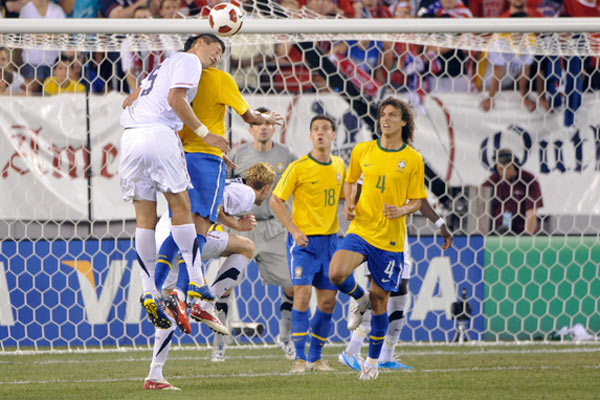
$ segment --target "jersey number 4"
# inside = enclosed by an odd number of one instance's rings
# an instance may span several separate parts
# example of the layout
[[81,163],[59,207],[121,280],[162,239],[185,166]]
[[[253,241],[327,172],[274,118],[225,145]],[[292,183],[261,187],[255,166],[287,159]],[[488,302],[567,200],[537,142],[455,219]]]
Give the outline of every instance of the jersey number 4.
[[379,175],[378,178],[376,186],[377,190],[378,189],[383,193],[385,189],[385,180],[386,176],[384,175]]
[[141,91],[140,96],[144,96],[148,94],[152,91],[154,84],[155,81],[157,77],[158,70],[160,69],[161,65],[162,64],[160,64],[155,67],[151,73],[146,79],[150,82],[150,86],[147,88]]

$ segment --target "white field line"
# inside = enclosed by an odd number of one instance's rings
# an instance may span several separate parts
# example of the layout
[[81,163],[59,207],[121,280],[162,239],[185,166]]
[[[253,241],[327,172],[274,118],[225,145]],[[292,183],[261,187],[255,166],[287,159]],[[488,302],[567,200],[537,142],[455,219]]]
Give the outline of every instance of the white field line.
[[[402,351],[402,346],[396,347],[396,354],[400,357],[411,356],[409,357],[431,356],[454,355],[464,356],[495,355],[522,355],[545,354],[594,353],[600,352],[600,347],[587,347],[556,349],[481,349],[462,351],[457,347],[455,351],[449,350],[411,351]],[[42,360],[14,360],[8,361],[4,360],[0,360],[0,365],[44,365],[77,364],[115,363],[132,362],[147,362],[151,360],[150,352],[148,349],[147,355],[138,357],[124,357],[113,359],[74,359],[62,358]],[[231,355],[231,353],[238,352],[244,348],[227,348],[227,360],[239,360],[243,359],[250,360],[255,359],[259,360],[268,359],[282,359],[281,354],[237,355]],[[188,356],[177,356],[175,352],[169,359],[171,361],[201,361],[210,360],[209,350],[204,349],[199,351],[208,355]],[[325,358],[330,358],[335,359],[335,355],[325,355]]]
[[[502,371],[526,371],[549,370],[559,370],[564,368],[560,366],[543,366],[520,366],[486,367],[456,368],[438,369],[408,370],[393,371],[382,369],[380,373],[397,373],[397,372],[414,374],[425,373],[432,373],[436,374],[447,373],[479,372]],[[143,382],[144,377],[126,377],[122,378],[92,379],[69,379],[13,381],[0,381],[0,385],[59,384],[76,384],[99,383],[130,382]],[[169,379],[173,382],[179,382],[184,380],[197,379],[208,379],[252,378],[269,377],[276,377],[297,376],[288,372],[283,373],[279,372],[267,372],[265,373],[216,374],[193,375]],[[356,375],[358,371],[334,371],[325,374],[334,375]],[[577,368],[594,369],[600,369],[600,365],[581,365]]]
[[[583,342],[567,340],[568,341],[519,341],[501,342],[471,341],[461,344],[457,343],[439,342],[399,342],[398,346],[405,348],[439,347],[453,349],[459,349],[499,347],[513,347],[536,346],[560,347],[581,346],[600,346],[600,340],[596,341],[587,341]],[[153,348],[149,345],[137,345],[132,346],[97,348],[76,347],[68,349],[36,350],[20,350],[0,348],[0,358],[4,356],[23,355],[58,354],[84,354],[146,352]],[[252,344],[232,345],[227,349],[236,350],[248,350],[275,349],[279,347],[274,344]],[[212,349],[211,344],[198,344],[180,345],[173,343],[171,350],[203,350]],[[344,347],[347,343],[327,343],[326,347]]]

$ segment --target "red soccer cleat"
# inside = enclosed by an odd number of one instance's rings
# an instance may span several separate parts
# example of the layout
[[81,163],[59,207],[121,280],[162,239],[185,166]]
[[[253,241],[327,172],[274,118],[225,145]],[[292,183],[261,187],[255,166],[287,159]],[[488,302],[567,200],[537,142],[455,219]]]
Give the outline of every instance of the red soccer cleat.
[[217,315],[216,310],[213,303],[209,302],[204,302],[204,307],[197,303],[193,305],[190,311],[190,315],[195,321],[201,322],[205,324],[214,331],[221,334],[225,335],[229,335],[231,334],[229,330],[220,320]]
[[174,291],[165,298],[165,303],[166,307],[170,310],[174,317],[178,326],[183,332],[187,334],[191,333],[191,326],[188,318],[187,309],[187,305],[182,301],[178,299],[177,293]]
[[146,379],[144,383],[144,390],[180,390],[180,389],[172,385],[166,381],[165,380],[159,381],[155,381],[150,379]]

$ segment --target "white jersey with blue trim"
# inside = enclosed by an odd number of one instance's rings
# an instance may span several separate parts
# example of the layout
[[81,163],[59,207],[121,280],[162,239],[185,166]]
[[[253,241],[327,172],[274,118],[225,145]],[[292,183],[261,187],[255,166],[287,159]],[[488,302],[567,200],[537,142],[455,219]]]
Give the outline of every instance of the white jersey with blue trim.
[[[227,214],[233,216],[242,216],[250,213],[255,200],[255,192],[251,187],[243,183],[243,179],[238,178],[226,180],[226,185],[224,189],[223,211]],[[155,230],[155,238],[158,251],[163,241],[169,236],[171,229],[171,219],[168,211],[162,215],[157,224]]]
[[251,187],[243,183],[243,179],[238,178],[226,180],[226,185],[224,189],[223,202],[223,210],[227,215],[236,216],[242,216],[250,213],[255,201],[255,192]]
[[196,94],[203,67],[197,55],[185,52],[179,52],[166,59],[161,63],[141,82],[139,95],[135,101],[122,112],[120,123],[125,128],[129,128],[156,125],[163,125],[177,131],[182,130],[183,124],[169,104],[168,97],[170,89],[175,88],[187,89],[186,95],[188,102],[192,101]]

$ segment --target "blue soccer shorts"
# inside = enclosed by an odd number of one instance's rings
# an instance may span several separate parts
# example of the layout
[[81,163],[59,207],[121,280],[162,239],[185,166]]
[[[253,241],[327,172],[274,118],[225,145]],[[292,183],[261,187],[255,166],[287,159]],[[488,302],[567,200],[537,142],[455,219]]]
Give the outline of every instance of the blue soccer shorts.
[[361,254],[365,256],[371,276],[374,282],[383,289],[387,291],[394,292],[398,290],[404,264],[404,256],[403,252],[392,252],[379,249],[373,246],[356,234],[348,234],[342,241],[338,250],[347,250]]
[[212,223],[216,223],[218,210],[222,203],[225,184],[226,171],[225,164],[222,158],[214,155],[203,153],[185,153],[187,167],[191,182],[194,188],[189,190],[189,194],[192,212],[210,220]]
[[293,239],[292,235],[288,234],[287,242],[288,258],[288,264],[292,285],[311,285],[319,289],[332,290],[338,290],[331,282],[329,278],[329,264],[332,257],[337,249],[338,241],[337,234],[308,236],[309,244],[305,247],[298,246]]

